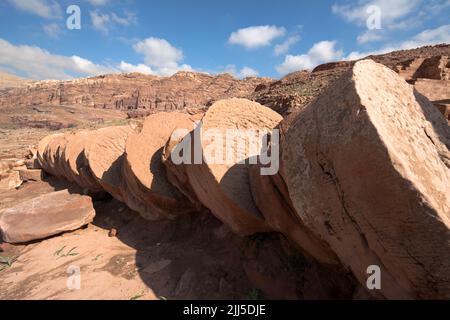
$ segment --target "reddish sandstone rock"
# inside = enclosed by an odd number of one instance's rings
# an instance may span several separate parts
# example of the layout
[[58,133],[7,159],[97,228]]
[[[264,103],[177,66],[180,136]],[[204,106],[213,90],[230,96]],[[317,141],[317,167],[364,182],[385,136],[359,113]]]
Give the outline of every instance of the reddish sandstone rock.
[[173,186],[167,180],[165,167],[162,162],[162,155],[164,146],[174,129],[180,127],[192,127],[192,122],[186,114],[178,113],[159,113],[147,117],[142,126],[139,132],[131,133],[128,137],[125,148],[125,158],[123,163],[124,189],[126,191],[125,200],[128,206],[139,213],[145,218],[151,220],[167,219],[173,218],[181,214],[189,213],[195,211],[195,207],[190,203],[188,199]]
[[122,186],[122,166],[126,139],[132,131],[131,126],[115,126],[98,129],[90,134],[91,139],[89,144],[84,150],[84,156],[87,160],[90,171],[94,177],[104,190],[120,201],[124,201]]
[[281,176],[277,174],[273,176],[261,175],[260,170],[261,166],[252,166],[249,174],[251,190],[254,202],[263,215],[266,222],[271,228],[285,235],[297,244],[301,248],[303,252],[311,256],[321,263],[330,264],[337,264],[338,260],[336,256],[324,242],[314,236],[303,223],[297,215],[289,197],[285,184]]
[[187,197],[197,210],[203,210],[203,206],[197,197],[187,174],[187,164],[183,163],[179,163],[175,164],[172,158],[172,154],[175,153],[182,157],[182,153],[181,147],[183,146],[183,142],[188,136],[191,137],[192,132],[190,132],[195,122],[185,122],[185,128],[180,127],[175,129],[172,133],[164,148],[162,155],[162,161],[166,169],[166,174],[168,181]]
[[22,180],[18,171],[11,170],[11,171],[0,173],[0,191],[6,191],[14,189],[20,187],[23,181]]
[[[187,170],[188,176],[197,196],[204,205],[210,209],[212,213],[226,224],[235,232],[242,235],[247,235],[270,230],[253,201],[249,183],[249,172],[250,165],[248,159],[253,158],[259,155],[259,149],[255,152],[249,148],[249,143],[253,145],[258,142],[254,139],[248,138],[242,136],[246,130],[265,130],[270,131],[283,119],[278,113],[257,103],[244,99],[230,99],[217,102],[208,110],[202,120],[202,132],[199,137],[202,150],[212,149],[219,154],[223,148],[223,144],[218,137],[208,138],[204,135],[210,130],[217,130],[217,135],[225,138],[227,129],[238,129],[237,133],[246,141],[246,147],[240,148],[236,144],[232,144],[232,149],[228,150],[233,161],[220,163],[207,163],[188,165]],[[247,162],[242,164],[238,163],[242,157],[248,157]],[[224,159],[228,156],[224,154],[220,159]]]
[[339,258],[343,265],[349,267],[361,284],[366,284],[368,266],[374,265],[381,268],[381,289],[370,293],[388,298],[450,298],[450,200],[448,196],[450,183],[450,128],[434,106],[390,69],[369,60],[359,62],[296,117],[281,142],[282,155],[281,174],[285,182],[296,213],[306,227],[319,239],[323,239]]
[[[251,93],[257,85],[270,83],[272,79],[251,77],[241,80],[235,78],[228,74],[213,76],[207,74],[181,71],[169,77],[161,77],[137,73],[119,74],[111,74],[87,78],[64,81],[39,81],[23,87],[10,89],[0,96],[0,107],[56,106],[63,105],[115,109],[140,113],[183,110],[187,108],[197,108],[210,105],[214,101],[224,98],[235,97],[244,97]],[[31,125],[59,128],[66,126],[63,122],[44,120]]]
[[23,181],[27,182],[30,181],[41,181],[43,176],[42,170],[40,169],[29,169],[25,170],[19,170],[20,179]]
[[77,183],[79,186],[92,192],[99,192],[104,190],[93,175],[88,162],[85,156],[84,151],[95,138],[95,131],[80,131],[66,135],[67,142],[63,152],[63,158],[64,166],[66,169],[66,176],[68,180]]
[[41,239],[67,231],[75,230],[91,222],[95,216],[95,212],[92,201],[90,197],[70,193],[66,190],[46,194],[18,204],[16,206],[0,211],[0,231],[3,241],[11,243],[21,243]]
[[48,143],[45,149],[44,154],[44,160],[46,168],[47,173],[48,172],[54,176],[60,178],[65,178],[66,175],[62,166],[62,152],[65,147],[67,141],[65,133],[60,135],[55,135]]
[[45,157],[45,152],[49,143],[55,138],[60,137],[63,135],[60,133],[56,134],[49,135],[40,140],[38,144],[37,153],[37,158],[41,166],[46,172],[51,173],[52,169],[50,165]]

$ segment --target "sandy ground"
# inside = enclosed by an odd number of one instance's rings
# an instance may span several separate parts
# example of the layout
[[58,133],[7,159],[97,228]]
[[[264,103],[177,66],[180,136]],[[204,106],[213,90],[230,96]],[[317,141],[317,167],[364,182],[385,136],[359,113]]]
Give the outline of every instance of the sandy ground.
[[[187,216],[176,221],[150,222],[144,220],[117,201],[109,198],[95,203],[97,215],[93,223],[82,229],[25,245],[2,244],[0,255],[13,263],[9,266],[0,264],[0,299],[189,299],[240,299],[248,297],[252,290],[241,263],[241,246],[243,239],[234,236],[217,220],[209,214],[199,214],[195,216]],[[47,192],[66,187],[65,183],[50,179],[49,182],[35,182],[25,183],[20,189],[0,194],[0,209]],[[80,271],[80,288],[76,289],[76,280],[70,273]],[[117,229],[117,237],[110,237],[109,233],[112,228]]]
[[[355,283],[348,273],[329,266],[319,265],[303,256],[286,238],[279,234],[263,234],[242,238],[234,234],[209,212],[198,213],[181,217],[174,221],[149,222],[145,220],[118,201],[107,196],[94,200],[96,215],[94,222],[78,230],[31,243],[18,245],[0,243],[0,299],[160,299],[343,299],[353,298],[355,293]],[[67,184],[64,180],[47,177],[45,181],[24,183],[18,190],[13,190],[0,194],[0,210],[42,194],[67,188],[73,192],[78,188]],[[116,236],[110,236],[113,229],[117,232]]]

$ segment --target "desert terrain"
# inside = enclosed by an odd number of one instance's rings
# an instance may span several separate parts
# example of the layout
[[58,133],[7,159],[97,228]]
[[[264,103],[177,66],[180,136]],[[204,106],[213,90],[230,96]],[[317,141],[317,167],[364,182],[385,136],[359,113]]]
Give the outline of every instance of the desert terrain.
[[[358,61],[345,61],[323,64],[310,71],[293,72],[279,80],[253,77],[238,80],[227,74],[214,76],[191,72],[180,72],[170,77],[149,76],[137,73],[117,74],[63,81],[31,81],[0,73],[0,229],[4,242],[0,244],[0,299],[389,299],[450,298],[449,232],[450,148],[450,45],[443,44],[367,57]],[[273,176],[259,176],[259,166],[174,165],[168,154],[180,143],[170,135],[176,128],[186,128],[199,119],[205,128],[280,129],[280,172]],[[366,268],[371,264],[379,265],[390,284],[375,292],[365,288]],[[81,272],[81,286],[77,290],[67,287],[74,267]],[[75,212],[75,225],[66,221],[53,221],[52,210],[62,216]],[[15,229],[13,224],[29,218],[35,225]],[[61,203],[51,203],[52,197],[61,197]],[[55,207],[67,205],[66,211]]]

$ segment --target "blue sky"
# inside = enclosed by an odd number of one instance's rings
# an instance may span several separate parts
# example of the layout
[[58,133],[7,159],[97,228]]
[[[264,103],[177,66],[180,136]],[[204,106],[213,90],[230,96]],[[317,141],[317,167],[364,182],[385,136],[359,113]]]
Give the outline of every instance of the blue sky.
[[[228,72],[238,77],[257,75],[278,78],[290,72],[302,69],[310,69],[321,63],[336,60],[358,58],[368,54],[415,47],[428,44],[450,43],[450,0],[359,0],[355,1],[245,0],[167,0],[163,1],[133,0],[4,0],[0,2],[0,69],[22,76],[38,79],[65,79],[114,72],[138,72],[167,76],[181,70],[207,72],[212,74]],[[81,13],[81,30],[69,30],[65,23],[69,15],[66,11],[69,5],[78,5]]]

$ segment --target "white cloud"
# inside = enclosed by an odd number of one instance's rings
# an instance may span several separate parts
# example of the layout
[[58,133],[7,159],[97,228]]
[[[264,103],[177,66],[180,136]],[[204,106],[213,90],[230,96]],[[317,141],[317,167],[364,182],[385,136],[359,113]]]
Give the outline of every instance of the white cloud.
[[167,40],[158,38],[150,37],[146,39],[138,42],[133,47],[136,52],[142,54],[144,57],[144,62],[148,65],[155,68],[156,73],[163,76],[169,76],[179,71],[192,71],[191,66],[184,64],[180,65],[180,63],[184,57],[182,50],[171,45]]
[[194,71],[192,67],[190,65],[186,64],[181,64],[183,65],[177,65],[160,67],[156,69],[156,74],[162,76],[170,76],[180,71],[187,71],[192,72]]
[[58,39],[61,34],[62,34],[62,30],[61,26],[57,23],[50,23],[52,24],[45,25],[43,28],[44,32],[50,37],[56,39]]
[[432,45],[442,43],[450,43],[450,24],[447,24],[434,29],[428,29],[423,31],[416,35],[411,39],[403,43],[402,46],[403,49],[408,49],[426,45]]
[[380,41],[384,39],[384,38],[381,31],[379,30],[368,30],[364,32],[357,37],[357,42],[360,44],[364,44],[370,42]]
[[[110,65],[98,64],[77,55],[69,56],[54,54],[37,46],[23,45],[15,45],[5,40],[0,38],[0,68],[4,69],[7,68],[13,70],[18,74],[24,74],[26,77],[34,79],[54,79],[58,80],[69,79],[76,77],[92,76],[111,73],[124,72],[138,72],[148,74],[154,74],[164,76],[169,76],[179,71],[193,71],[192,67],[187,64],[182,64],[183,54],[181,50],[174,47],[164,39],[150,38],[146,39],[135,44],[133,48],[137,52],[144,55],[144,63],[135,65],[124,61],[117,65]],[[243,69],[243,73],[249,75],[256,71],[248,69]]]
[[144,64],[140,64],[136,65],[130,64],[123,61],[122,60],[119,66],[119,70],[123,72],[130,73],[136,72],[146,74],[154,74],[153,70],[148,66]]
[[260,73],[256,70],[252,68],[248,67],[244,67],[240,70],[239,75],[239,76],[243,78],[250,77],[257,77],[259,74]]
[[103,14],[97,11],[91,11],[90,14],[91,20],[94,27],[96,29],[101,32],[105,34],[108,33],[109,29],[110,17],[108,14]]
[[241,45],[248,49],[253,49],[262,47],[270,45],[273,40],[284,35],[286,31],[284,27],[281,27],[265,25],[266,26],[254,26],[241,29],[236,31],[231,34],[228,41],[230,44],[234,44]]
[[279,56],[280,55],[285,53],[288,52],[291,46],[300,41],[300,36],[296,35],[293,35],[287,39],[282,43],[275,46],[274,51],[275,55]]
[[115,13],[102,13],[97,10],[94,11],[90,11],[91,20],[93,27],[104,34],[108,34],[109,30],[116,25],[124,26],[128,26],[132,24],[137,24],[137,19],[134,13],[125,13],[124,17],[119,16]]
[[343,55],[343,51],[336,48],[336,41],[322,41],[313,45],[313,47],[309,50],[307,54],[297,55],[287,55],[283,63],[275,68],[279,73],[283,75],[292,72],[300,70],[311,69],[318,65],[322,63],[334,61],[341,59]]
[[110,1],[108,0],[88,0],[89,3],[94,6],[102,6],[108,3]]
[[432,19],[437,15],[441,13],[450,7],[450,0],[360,0],[356,3],[336,4],[332,6],[332,12],[342,17],[350,23],[354,23],[360,27],[367,28],[366,21],[373,12],[367,13],[368,6],[376,6],[380,8],[380,15],[381,29],[377,30],[366,30],[358,36],[357,40],[359,44],[383,40],[392,33],[398,30],[413,30],[423,25],[424,21]]
[[435,1],[429,0],[425,8],[427,12],[428,13],[432,15],[440,14],[442,11],[448,8],[450,8],[450,0],[433,0]]
[[133,47],[135,51],[144,55],[145,61],[147,64],[155,66],[166,66],[176,64],[183,59],[183,54],[182,50],[172,46],[169,42],[164,39],[150,37],[146,39],[135,44]]
[[70,57],[70,58],[73,62],[73,67],[72,67],[75,72],[86,75],[97,75],[116,72],[116,70],[105,66],[96,64],[88,60],[75,55]]
[[132,24],[136,24],[137,23],[137,19],[136,15],[130,12],[126,12],[123,17],[121,17],[114,13],[111,14],[111,20],[116,23],[122,26],[128,26]]
[[220,71],[211,72],[212,74],[223,73],[227,73],[233,76],[233,77],[242,79],[248,77],[256,77],[260,74],[259,73],[258,71],[250,67],[246,66],[242,67],[239,71],[235,64],[230,64],[226,66],[219,68]]
[[332,12],[343,17],[348,21],[357,23],[364,26],[369,15],[366,10],[370,5],[378,6],[381,11],[381,17],[382,27],[388,27],[389,24],[392,24],[399,19],[403,18],[413,12],[417,7],[421,0],[361,0],[356,4],[348,4],[340,5],[336,4],[332,6]]
[[3,39],[0,39],[0,66],[5,66],[18,72],[23,73],[28,77],[34,79],[69,79],[75,76],[89,76],[115,72],[114,68],[96,64],[88,60],[75,55],[73,56],[65,56],[53,54],[36,46],[20,45],[14,45]]
[[450,43],[450,23],[433,29],[428,29],[421,32],[417,34],[410,39],[402,42],[389,44],[378,50],[362,52],[354,51],[349,54],[344,58],[347,60],[356,60],[371,55],[383,54],[391,51],[411,49],[427,45],[434,45],[442,43]]
[[54,0],[9,0],[9,2],[17,8],[23,11],[48,19],[56,19],[62,17],[62,11],[60,6],[58,2]]

